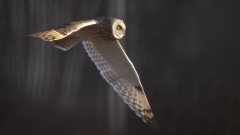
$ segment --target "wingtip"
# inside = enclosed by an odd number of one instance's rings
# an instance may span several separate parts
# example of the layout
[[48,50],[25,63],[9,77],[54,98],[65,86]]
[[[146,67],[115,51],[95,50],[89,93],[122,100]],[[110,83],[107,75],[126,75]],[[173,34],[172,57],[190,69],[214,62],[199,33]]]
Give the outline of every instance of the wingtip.
[[156,128],[157,126],[156,120],[154,118],[149,124],[152,128]]
[[25,36],[30,37],[31,37],[40,39],[44,41],[54,41],[52,39],[48,39],[42,36],[41,33],[43,32],[38,33],[30,34],[29,34]]
[[143,121],[148,124],[151,128],[156,128],[157,126],[157,125],[156,121],[154,117],[152,118],[150,118],[142,117]]
[[30,37],[36,37],[35,34],[28,34],[25,36]]

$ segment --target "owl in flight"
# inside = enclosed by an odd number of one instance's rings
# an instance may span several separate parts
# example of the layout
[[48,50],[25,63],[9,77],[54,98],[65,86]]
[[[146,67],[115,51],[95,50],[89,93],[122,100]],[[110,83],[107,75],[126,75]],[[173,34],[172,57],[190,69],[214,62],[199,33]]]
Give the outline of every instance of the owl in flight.
[[125,35],[126,27],[123,21],[119,19],[108,17],[99,17],[92,20],[86,20],[68,23],[51,30],[28,35],[29,36],[52,42],[54,46],[65,51],[69,49],[79,42],[81,41],[85,49],[92,61],[93,61],[103,77],[114,89],[118,94],[124,101],[138,116],[142,118],[144,122],[149,124],[150,126],[154,127],[156,126],[156,122],[150,106],[147,99],[138,75],[132,63],[124,51],[120,44],[118,40],[122,38]]

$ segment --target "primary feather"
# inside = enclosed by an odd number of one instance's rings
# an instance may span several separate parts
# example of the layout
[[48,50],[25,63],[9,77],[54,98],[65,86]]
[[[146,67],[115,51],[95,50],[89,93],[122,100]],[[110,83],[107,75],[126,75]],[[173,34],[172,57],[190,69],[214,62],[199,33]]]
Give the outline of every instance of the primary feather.
[[150,106],[147,99],[137,73],[133,65],[125,53],[118,41],[104,41],[100,42],[94,41],[96,42],[88,41],[83,41],[83,45],[91,59],[95,64],[100,71],[100,73],[103,77],[114,89],[123,99],[126,104],[128,104],[131,109],[135,111],[135,112],[138,116],[142,117],[143,121],[151,125],[152,126],[156,126],[156,122]]
[[37,33],[28,35],[29,36],[36,37],[34,38],[39,38],[45,41],[51,41],[58,40],[64,38],[68,36],[74,32],[75,32],[87,26],[93,25],[98,23],[98,21],[96,20],[87,20],[85,21],[80,21],[67,23],[62,26],[60,26],[54,29],[47,31]]

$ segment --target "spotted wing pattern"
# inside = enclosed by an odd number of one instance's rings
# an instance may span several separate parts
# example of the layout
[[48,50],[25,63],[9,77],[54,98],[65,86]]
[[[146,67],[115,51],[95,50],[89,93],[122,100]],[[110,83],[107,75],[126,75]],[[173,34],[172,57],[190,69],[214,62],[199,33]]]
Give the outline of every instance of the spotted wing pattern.
[[87,26],[93,25],[98,23],[98,21],[96,20],[83,20],[85,21],[81,21],[66,23],[65,25],[57,27],[57,28],[47,31],[37,33],[28,35],[29,36],[30,36],[34,37],[39,38],[45,41],[53,41],[58,40],[64,38],[68,36],[74,32],[75,32]]
[[100,42],[83,41],[83,45],[91,59],[95,64],[100,71],[100,73],[103,77],[114,89],[123,99],[126,104],[128,104],[131,109],[134,110],[137,115],[143,119],[143,121],[149,124],[154,127],[155,125],[156,127],[156,122],[150,106],[148,102],[147,98],[145,94],[138,75],[133,65],[125,53],[120,44],[118,41],[98,41]]

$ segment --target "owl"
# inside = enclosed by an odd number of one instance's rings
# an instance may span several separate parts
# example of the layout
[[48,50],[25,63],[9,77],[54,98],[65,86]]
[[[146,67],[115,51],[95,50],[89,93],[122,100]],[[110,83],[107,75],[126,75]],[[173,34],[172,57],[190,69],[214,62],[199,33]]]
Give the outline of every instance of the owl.
[[156,122],[150,106],[146,96],[142,85],[139,77],[132,63],[124,51],[120,44],[118,40],[122,38],[125,35],[126,27],[123,20],[118,19],[110,17],[99,17],[95,19],[79,21],[67,23],[54,29],[46,31],[28,35],[29,36],[42,39],[42,40],[52,42],[56,48],[61,49],[65,51],[69,49],[81,41],[87,53],[98,69],[103,78],[109,83],[123,100],[138,116],[142,118],[143,121],[153,127],[156,127]]

